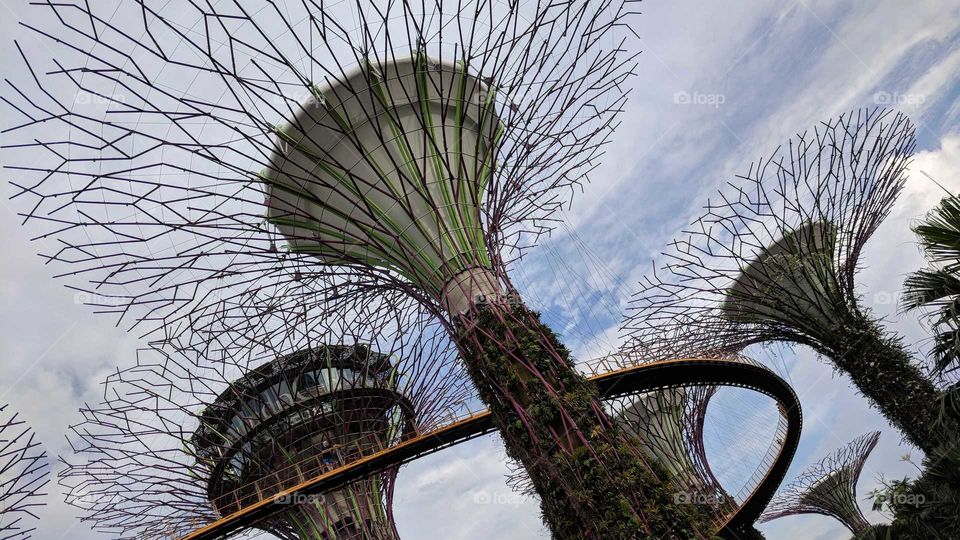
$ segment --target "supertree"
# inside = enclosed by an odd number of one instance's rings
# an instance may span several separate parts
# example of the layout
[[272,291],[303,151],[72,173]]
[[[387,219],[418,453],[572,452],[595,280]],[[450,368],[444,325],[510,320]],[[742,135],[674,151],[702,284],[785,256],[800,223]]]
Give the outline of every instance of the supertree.
[[[396,388],[402,375],[395,370],[390,357],[362,345],[337,345],[322,346],[281,357],[256,368],[234,381],[200,414],[199,424],[191,440],[196,459],[209,470],[208,493],[213,509],[221,515],[235,512],[280,490],[303,481],[326,467],[332,467],[382,449],[415,432],[415,412],[409,400]],[[282,538],[396,538],[395,526],[381,498],[390,494],[393,477],[382,479],[389,486],[381,493],[380,477],[371,478],[311,500],[294,501],[293,510],[285,513],[282,518],[262,522],[259,526]]]
[[809,346],[852,379],[853,384],[912,443],[927,452],[936,445],[939,431],[934,427],[937,387],[914,363],[898,337],[889,333],[860,303],[855,286],[859,258],[867,242],[886,216],[902,189],[915,141],[914,129],[906,116],[879,109],[850,112],[799,134],[768,157],[752,164],[748,172],[719,193],[719,201],[709,201],[703,215],[668,247],[665,266],[646,277],[633,301],[632,313],[625,323],[634,345],[657,356],[675,351],[738,351],[757,342],[791,342]]
[[49,461],[46,454],[31,428],[15,413],[8,411],[9,405],[1,405],[0,410],[0,540],[24,540],[31,537],[36,528],[31,526],[31,521],[39,519],[35,511],[46,504],[43,499],[46,495],[43,491],[49,480]]
[[765,522],[783,517],[801,514],[814,513],[835,517],[857,536],[871,527],[857,504],[856,486],[865,462],[879,440],[880,432],[870,432],[859,437],[803,472],[799,477],[776,496],[762,516],[760,521]]
[[670,505],[665,472],[630,447],[599,404],[595,389],[572,368],[569,352],[517,295],[507,268],[552,227],[555,214],[595,166],[617,122],[635,60],[626,45],[631,1],[521,2],[482,0],[444,3],[348,1],[330,5],[309,0],[268,3],[239,0],[217,3],[117,0],[93,4],[78,1],[39,4],[41,22],[27,23],[57,51],[45,75],[23,54],[30,75],[6,99],[22,122],[12,128],[13,170],[24,217],[58,246],[45,256],[82,282],[76,287],[147,333],[160,327],[163,339],[187,334],[229,350],[239,327],[260,325],[256,316],[282,309],[292,320],[313,308],[301,297],[258,296],[263,290],[296,290],[313,279],[340,279],[342,296],[370,290],[399,290],[421,302],[451,333],[482,400],[490,405],[509,454],[524,465],[539,493],[545,519],[558,538],[698,536],[702,528],[695,514]]
[[289,540],[397,538],[392,501],[398,468],[392,466],[316,494],[283,495],[290,489],[310,479],[388,448],[439,426],[451,416],[462,413],[473,391],[464,374],[449,358],[457,354],[444,329],[431,318],[403,306],[339,306],[342,317],[310,321],[310,331],[252,336],[262,345],[215,361],[204,357],[202,350],[163,341],[140,351],[135,364],[112,374],[105,383],[103,402],[82,407],[83,422],[72,427],[69,439],[74,451],[60,477],[69,502],[83,511],[81,519],[120,538],[176,538],[223,517],[279,496],[284,510],[250,523],[240,532],[264,531]]

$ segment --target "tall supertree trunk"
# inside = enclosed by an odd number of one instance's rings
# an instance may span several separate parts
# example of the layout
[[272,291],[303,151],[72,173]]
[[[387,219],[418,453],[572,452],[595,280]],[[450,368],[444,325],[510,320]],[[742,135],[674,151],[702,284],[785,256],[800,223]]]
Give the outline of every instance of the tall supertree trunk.
[[608,418],[600,402],[597,389],[573,369],[567,350],[536,313],[521,305],[488,304],[476,307],[458,320],[458,339],[466,365],[485,402],[490,406],[510,457],[522,462],[542,499],[542,512],[556,539],[699,538],[711,536],[710,527],[701,508],[676,505],[667,471],[657,464],[646,462],[636,448],[630,445],[618,426]]
[[831,359],[837,370],[848,375],[856,387],[907,440],[928,454],[949,435],[937,428],[937,396],[941,393],[929,378],[911,361],[911,356],[905,349],[899,337],[888,334],[876,321],[859,312],[856,317],[836,327],[834,332],[825,334],[819,343],[814,346],[815,350]]

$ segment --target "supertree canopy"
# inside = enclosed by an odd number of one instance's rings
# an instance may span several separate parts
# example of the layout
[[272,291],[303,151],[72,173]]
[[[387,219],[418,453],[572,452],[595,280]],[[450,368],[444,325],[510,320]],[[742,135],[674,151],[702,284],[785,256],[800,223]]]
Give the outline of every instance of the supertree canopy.
[[452,335],[474,385],[490,408],[511,457],[523,464],[539,494],[545,519],[558,538],[700,536],[707,529],[696,512],[670,505],[669,474],[631,445],[600,405],[596,389],[574,370],[567,350],[513,290],[507,268],[552,227],[555,214],[596,165],[622,108],[635,61],[628,49],[630,1],[511,2],[494,0],[366,2],[217,2],[118,0],[37,4],[35,21],[26,22],[56,52],[42,68],[36,55],[21,54],[30,73],[14,83],[7,101],[20,123],[9,130],[13,183],[25,218],[58,246],[44,256],[74,278],[73,285],[157,340],[203,346],[205,358],[227,358],[252,343],[244,329],[309,321],[326,307],[312,293],[348,298],[377,290],[401,290],[432,313]]
[[135,364],[112,374],[105,383],[104,401],[82,408],[83,422],[72,427],[70,441],[75,453],[60,478],[68,493],[67,501],[82,510],[82,519],[118,538],[166,538],[183,536],[222,517],[279,496],[283,510],[247,524],[240,533],[268,532],[288,540],[329,539],[397,538],[392,502],[398,467],[384,468],[319,493],[284,495],[290,489],[310,479],[430,431],[462,413],[473,391],[455,361],[456,351],[443,328],[434,319],[411,310],[340,306],[343,316],[326,321],[312,320],[309,333],[284,340],[261,340],[264,349],[213,361],[191,348],[161,342],[141,351]]
[[0,540],[24,540],[31,537],[36,528],[32,526],[32,522],[40,520],[35,513],[39,507],[46,505],[43,498],[46,494],[43,490],[49,481],[49,461],[34,433],[17,414],[8,410],[9,405],[1,405],[0,410]]
[[835,517],[857,536],[871,527],[857,504],[856,487],[865,462],[879,440],[880,432],[872,432],[859,437],[803,472],[799,477],[776,496],[761,518],[763,522],[787,516],[809,513],[815,513]]
[[635,436],[639,439],[645,452],[669,470],[676,484],[693,499],[700,499],[709,504],[723,504],[725,498],[723,488],[713,472],[707,458],[704,437],[707,409],[711,398],[719,389],[715,386],[696,386],[692,387],[676,387],[642,395],[630,402],[618,403],[616,420],[626,432]]
[[915,146],[914,128],[905,116],[874,108],[847,113],[797,135],[719,193],[719,201],[708,202],[704,213],[665,252],[666,264],[645,279],[633,302],[632,313],[625,324],[632,337],[630,346],[657,357],[680,350],[686,353],[736,351],[757,342],[791,342],[810,346],[851,378],[854,384],[912,443],[925,450],[935,447],[939,431],[934,427],[937,388],[913,362],[898,337],[890,335],[860,304],[855,286],[859,258],[864,246],[888,213],[903,187],[906,169]]
[[442,314],[467,291],[468,276],[476,275],[481,288],[507,279],[505,265],[552,228],[555,213],[598,162],[625,98],[634,58],[624,47],[629,2],[388,2],[245,2],[199,3],[114,0],[87,6],[85,1],[38,5],[24,24],[37,31],[56,56],[46,65],[20,50],[30,73],[5,91],[6,106],[15,117],[6,131],[9,167],[25,219],[59,246],[43,256],[77,279],[70,283],[90,295],[90,303],[116,313],[145,333],[256,288],[328,275],[347,276],[356,287],[401,288]]

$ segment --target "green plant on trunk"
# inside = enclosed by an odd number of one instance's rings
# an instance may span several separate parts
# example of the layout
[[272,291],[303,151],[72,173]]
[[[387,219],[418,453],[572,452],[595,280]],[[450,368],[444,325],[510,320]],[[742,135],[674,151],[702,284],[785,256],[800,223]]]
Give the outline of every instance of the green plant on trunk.
[[710,537],[712,528],[708,513],[694,505],[677,506],[668,471],[660,464],[645,459],[603,411],[596,388],[572,368],[568,352],[553,332],[540,321],[538,314],[521,305],[482,305],[460,320],[458,341],[469,372],[501,428],[508,455],[523,464],[537,492],[544,495],[541,508],[555,538],[560,540],[575,539],[695,538]]
[[879,540],[944,540],[954,538],[960,529],[960,446],[955,438],[953,444],[945,444],[924,458],[922,472],[916,480],[906,478],[883,483],[883,487],[871,494],[874,501],[874,509],[887,511],[894,518],[888,526],[875,528],[870,537],[861,537]]

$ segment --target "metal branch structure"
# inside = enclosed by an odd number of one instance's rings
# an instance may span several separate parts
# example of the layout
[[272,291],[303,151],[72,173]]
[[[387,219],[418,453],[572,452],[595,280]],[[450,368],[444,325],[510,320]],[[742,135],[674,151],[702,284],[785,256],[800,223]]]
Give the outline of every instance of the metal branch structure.
[[49,480],[49,459],[31,428],[15,413],[8,411],[9,405],[2,405],[0,409],[0,540],[27,540],[36,529],[31,522],[39,520],[36,511],[45,504],[43,498],[47,495],[43,491]]
[[915,146],[915,130],[905,115],[871,108],[847,113],[799,134],[730,183],[705,208],[705,212],[664,252],[665,264],[642,281],[625,326],[632,339],[627,346],[654,357],[738,351],[757,342],[792,342],[809,346],[850,377],[857,389],[916,446],[926,450],[935,447],[939,435],[933,424],[936,387],[916,365],[897,337],[890,335],[859,303],[855,283],[859,258],[865,245],[890,211],[905,182],[905,173]]
[[[411,310],[398,326],[396,308],[385,310],[361,306],[325,324],[311,320],[310,341],[278,343],[263,351],[212,361],[193,350],[164,343],[141,351],[134,366],[116,372],[106,380],[103,402],[82,408],[83,422],[71,428],[74,453],[60,479],[68,493],[67,501],[83,510],[82,519],[118,538],[177,538],[218,519],[275,498],[299,484],[433,430],[464,411],[473,390],[455,361],[456,351],[443,328],[434,319]],[[240,533],[268,532],[286,540],[397,538],[392,501],[398,468],[386,467],[325,492],[282,498],[282,510],[245,527]]]
[[803,472],[799,477],[776,496],[761,518],[761,523],[788,516],[813,513],[831,516],[843,523],[855,536],[865,531],[871,526],[858,506],[856,486],[865,462],[875,447],[880,437],[880,432],[871,432],[859,437]]
[[482,400],[489,406],[511,457],[522,463],[540,494],[544,517],[557,538],[700,536],[710,533],[704,517],[670,504],[668,473],[636,450],[604,411],[595,389],[573,367],[568,351],[514,291],[507,269],[555,225],[555,215],[597,164],[617,122],[636,61],[628,48],[630,0],[530,2],[496,0],[345,2],[235,0],[228,2],[110,0],[94,3],[72,0],[35,4],[36,21],[25,22],[55,53],[44,66],[18,48],[28,73],[8,87],[4,101],[18,120],[8,129],[11,181],[24,218],[51,247],[43,256],[71,278],[74,287],[151,339],[226,362],[258,345],[247,330],[271,343],[310,332],[307,322],[337,315],[330,302],[399,290],[429,311],[447,329]]

